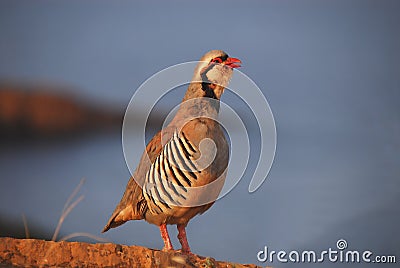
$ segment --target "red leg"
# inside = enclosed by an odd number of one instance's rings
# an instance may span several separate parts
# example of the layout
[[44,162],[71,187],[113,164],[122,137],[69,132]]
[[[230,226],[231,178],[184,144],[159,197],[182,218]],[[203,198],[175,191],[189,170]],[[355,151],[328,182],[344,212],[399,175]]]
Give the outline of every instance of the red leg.
[[173,248],[168,232],[166,224],[162,224],[160,227],[160,230],[161,236],[164,242],[164,246],[163,250],[173,250]]
[[185,225],[179,224],[177,226],[178,232],[178,236],[177,236],[182,246],[182,253],[192,254],[188,243],[185,229]]

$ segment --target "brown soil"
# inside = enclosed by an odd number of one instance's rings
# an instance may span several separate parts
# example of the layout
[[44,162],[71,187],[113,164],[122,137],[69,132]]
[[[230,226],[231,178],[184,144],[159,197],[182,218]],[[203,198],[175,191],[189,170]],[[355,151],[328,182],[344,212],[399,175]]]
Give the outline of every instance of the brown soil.
[[56,242],[33,239],[0,238],[0,266],[13,267],[38,267],[36,266],[53,267],[259,267],[250,263],[246,265],[221,261],[217,261],[213,258],[194,255],[188,256],[175,251],[167,252],[136,246],[128,246],[108,243],[102,244],[94,244],[79,242]]

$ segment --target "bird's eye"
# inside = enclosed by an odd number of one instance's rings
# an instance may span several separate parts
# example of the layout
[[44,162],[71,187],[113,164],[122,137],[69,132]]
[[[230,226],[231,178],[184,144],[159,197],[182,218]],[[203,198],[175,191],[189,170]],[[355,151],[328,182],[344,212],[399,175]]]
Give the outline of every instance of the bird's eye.
[[213,59],[212,58],[212,62],[222,63],[222,59],[218,57]]

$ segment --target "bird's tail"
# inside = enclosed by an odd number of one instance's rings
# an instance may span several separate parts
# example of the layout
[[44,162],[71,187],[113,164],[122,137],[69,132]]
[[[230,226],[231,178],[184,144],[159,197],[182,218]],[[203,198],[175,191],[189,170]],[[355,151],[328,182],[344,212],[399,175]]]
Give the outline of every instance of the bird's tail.
[[140,220],[144,218],[144,214],[147,209],[147,205],[142,193],[142,189],[136,182],[132,177],[127,186],[124,194],[121,200],[115,209],[113,213],[108,222],[102,231],[103,233],[107,231],[111,228],[114,228],[121,225],[127,221],[132,220]]
[[118,226],[123,224],[125,222],[121,221],[115,221],[115,219],[118,215],[119,214],[115,215],[114,216],[115,212],[110,218],[108,222],[104,228],[103,227],[102,233],[107,232],[110,228],[114,228]]

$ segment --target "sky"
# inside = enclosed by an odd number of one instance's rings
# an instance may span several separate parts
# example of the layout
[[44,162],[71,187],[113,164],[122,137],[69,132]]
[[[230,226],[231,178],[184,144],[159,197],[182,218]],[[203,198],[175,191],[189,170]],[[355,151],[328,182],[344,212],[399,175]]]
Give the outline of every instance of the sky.
[[[342,1],[201,1],[138,2],[128,1],[7,1],[0,2],[0,80],[37,84],[51,84],[55,91],[67,89],[74,94],[91,102],[125,109],[136,89],[153,74],[175,64],[197,60],[208,50],[221,49],[243,61],[241,71],[254,81],[267,99],[275,119],[277,134],[277,149],[274,162],[267,179],[257,192],[249,194],[247,190],[256,157],[252,154],[249,169],[237,187],[204,215],[194,220],[193,241],[201,253],[235,261],[257,263],[256,251],[267,244],[277,248],[326,248],[344,235],[357,248],[373,247],[378,252],[390,254],[399,253],[400,245],[394,234],[398,231],[399,213],[400,85],[400,5],[398,1]],[[24,196],[38,207],[46,205],[35,197],[42,194],[39,187],[62,187],[64,199],[48,205],[48,211],[39,216],[39,209],[32,208],[31,217],[45,226],[44,217],[55,217],[70,192],[82,177],[87,177],[86,202],[66,226],[67,232],[77,227],[73,222],[92,208],[101,220],[82,223],[82,228],[101,227],[121,196],[129,175],[123,157],[120,136],[119,132],[111,137],[87,139],[71,147],[60,145],[34,146],[29,145],[25,150],[9,148],[1,154],[0,173],[3,193],[2,202],[10,202],[13,195]],[[125,236],[137,228],[144,233],[137,243],[147,246],[160,247],[158,242],[146,243],[146,236],[151,234],[156,242],[158,231],[139,222],[110,233],[108,238],[121,243],[136,243]],[[249,129],[250,137],[256,137],[251,109],[229,90],[223,97],[223,101],[241,112],[242,116],[253,122]],[[166,108],[178,104],[183,91],[175,91],[161,101]],[[1,205],[0,210],[17,215],[25,209],[23,199],[11,207]],[[26,175],[33,177],[28,184],[38,188],[29,198],[20,186],[27,182]],[[201,230],[210,232],[215,249],[207,247],[202,239]],[[217,241],[228,241],[229,249]],[[258,141],[254,141],[252,152],[256,151]],[[57,198],[54,193],[47,198]]]

